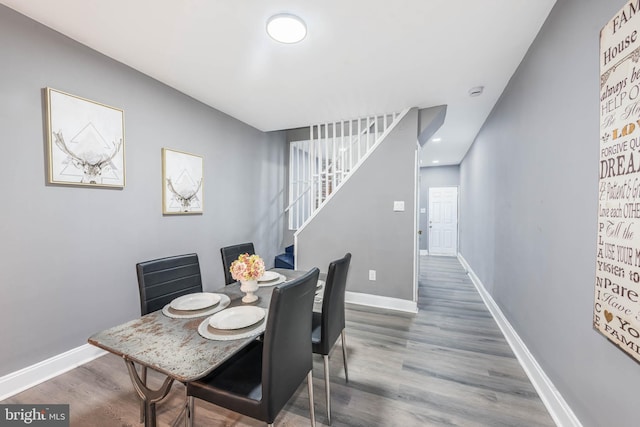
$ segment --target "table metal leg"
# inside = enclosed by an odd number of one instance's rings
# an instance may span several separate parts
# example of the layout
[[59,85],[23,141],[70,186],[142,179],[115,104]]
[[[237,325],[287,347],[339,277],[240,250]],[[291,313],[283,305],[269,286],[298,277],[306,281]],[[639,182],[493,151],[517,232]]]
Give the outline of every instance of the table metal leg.
[[159,401],[166,397],[174,380],[173,378],[167,377],[159,389],[155,390],[150,389],[140,378],[133,362],[124,358],[125,362],[129,372],[129,374],[135,389],[144,403],[145,416],[144,417],[144,423],[145,427],[156,427],[156,419],[155,404]]
[[[145,407],[144,400],[140,399],[140,423],[143,423],[145,419],[144,414],[145,416]],[[147,376],[147,370],[146,366],[141,366],[141,379],[143,384],[146,384]]]

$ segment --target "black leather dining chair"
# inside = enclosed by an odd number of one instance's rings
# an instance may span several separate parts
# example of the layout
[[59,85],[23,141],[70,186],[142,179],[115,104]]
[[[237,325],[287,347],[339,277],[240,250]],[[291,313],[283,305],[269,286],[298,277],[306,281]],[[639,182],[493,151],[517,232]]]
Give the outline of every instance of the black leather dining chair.
[[[140,298],[140,307],[141,315],[145,315],[163,308],[167,304],[177,297],[190,293],[203,292],[201,274],[197,253],[162,258],[138,263],[136,267]],[[146,385],[147,373],[146,367],[142,366],[140,375],[142,382]],[[141,402],[140,422],[144,422],[144,403]]]
[[312,348],[314,353],[323,355],[325,380],[327,414],[329,423],[331,423],[330,389],[329,370],[329,353],[340,335],[341,338],[345,375],[345,379],[348,383],[348,373],[345,334],[345,303],[346,281],[350,263],[351,253],[346,253],[344,257],[330,263],[323,295],[321,312],[314,312],[312,319]]
[[223,266],[225,277],[225,284],[227,285],[231,284],[235,282],[231,274],[230,269],[231,264],[237,259],[239,255],[246,253],[250,255],[255,254],[254,246],[252,242],[251,242],[224,247],[220,249]]
[[240,352],[225,362],[206,377],[187,384],[188,407],[187,412],[188,425],[192,426],[195,413],[195,397],[242,414],[265,422],[272,426],[276,417],[295,392],[306,376],[308,385],[311,426],[315,426],[312,377],[312,350],[309,338],[315,290],[319,273],[319,269],[315,268],[300,277],[284,284],[274,287],[269,308],[266,327],[262,340],[254,340]]
[[202,283],[198,255],[194,253],[157,259],[139,263],[136,266],[140,298],[141,316],[161,309],[175,298],[189,293],[202,292]]

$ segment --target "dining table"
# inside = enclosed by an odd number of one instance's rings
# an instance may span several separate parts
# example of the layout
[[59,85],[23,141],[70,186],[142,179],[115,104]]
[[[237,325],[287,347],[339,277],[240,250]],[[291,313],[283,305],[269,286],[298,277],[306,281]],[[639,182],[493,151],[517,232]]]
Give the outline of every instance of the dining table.
[[[206,314],[183,317],[170,316],[165,308],[96,333],[87,339],[89,343],[106,351],[122,357],[125,363],[134,388],[143,402],[145,427],[156,427],[156,404],[167,396],[174,381],[186,383],[205,377],[217,367],[258,337],[259,333],[240,334],[238,338],[224,336],[219,339],[203,336],[202,331],[203,324],[210,316]],[[242,303],[243,293],[238,282],[210,291],[226,297],[224,309],[243,306],[253,306],[260,307],[268,311],[272,291],[277,284],[270,286],[260,286],[256,292],[258,300],[250,304]],[[136,369],[136,364],[158,372],[165,375],[162,385],[154,389],[147,385]],[[303,275],[305,271],[282,269],[271,269],[284,277],[278,283],[289,281]],[[327,274],[321,274],[314,310],[318,308],[321,287]]]

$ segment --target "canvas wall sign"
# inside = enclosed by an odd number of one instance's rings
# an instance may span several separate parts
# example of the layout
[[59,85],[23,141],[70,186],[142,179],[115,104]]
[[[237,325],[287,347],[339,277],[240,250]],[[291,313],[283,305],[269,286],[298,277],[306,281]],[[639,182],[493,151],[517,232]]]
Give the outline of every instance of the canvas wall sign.
[[640,64],[640,0],[635,0],[627,3],[606,25],[600,33],[600,143],[596,272],[593,326],[613,343],[636,360],[640,361]]
[[46,88],[46,101],[48,144],[48,182],[52,184],[65,184],[104,187],[125,187],[124,123],[124,112],[119,109],[50,88]]

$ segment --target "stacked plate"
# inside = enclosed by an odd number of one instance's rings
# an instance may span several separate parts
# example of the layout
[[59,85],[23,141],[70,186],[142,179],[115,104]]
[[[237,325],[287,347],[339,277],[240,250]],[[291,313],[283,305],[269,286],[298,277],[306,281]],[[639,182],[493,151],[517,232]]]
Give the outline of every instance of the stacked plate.
[[317,282],[317,286],[316,288],[314,301],[317,303],[321,302],[323,299],[325,282],[322,280],[318,280]]
[[210,293],[195,293],[184,295],[175,299],[163,308],[163,314],[172,318],[192,318],[204,316],[212,314],[224,309],[230,304],[230,298],[224,294]]
[[286,277],[283,275],[273,271],[266,271],[258,280],[258,286],[260,287],[273,286],[282,283],[286,281]]
[[231,340],[252,337],[263,333],[266,325],[266,310],[262,308],[254,306],[237,306],[219,312],[204,320],[199,326],[198,331],[200,335],[206,338],[216,340]]

